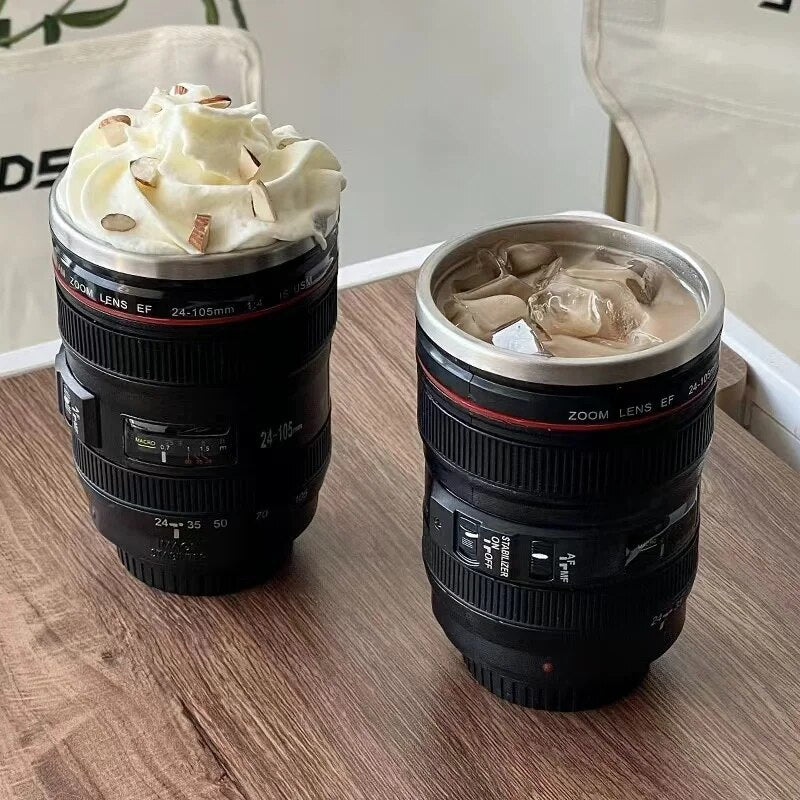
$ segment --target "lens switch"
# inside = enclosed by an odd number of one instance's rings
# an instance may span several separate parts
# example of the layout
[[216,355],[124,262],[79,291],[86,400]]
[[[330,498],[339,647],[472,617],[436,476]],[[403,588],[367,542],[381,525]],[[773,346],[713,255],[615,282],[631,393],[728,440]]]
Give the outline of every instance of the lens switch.
[[530,567],[529,574],[531,579],[538,580],[552,580],[553,574],[554,549],[552,543],[538,540],[531,541],[530,560]]

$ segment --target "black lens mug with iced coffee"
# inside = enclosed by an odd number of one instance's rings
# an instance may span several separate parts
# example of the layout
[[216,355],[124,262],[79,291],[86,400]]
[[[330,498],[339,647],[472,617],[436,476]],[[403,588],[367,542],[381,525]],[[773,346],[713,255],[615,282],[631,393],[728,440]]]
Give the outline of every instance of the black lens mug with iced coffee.
[[511,701],[538,709],[569,710],[597,706],[621,696],[639,683],[652,662],[672,645],[682,629],[698,556],[700,472],[713,430],[714,396],[724,301],[721,283],[707,264],[683,249],[633,226],[591,218],[553,217],[514,221],[479,231],[440,247],[423,265],[417,287],[418,420],[426,457],[423,554],[431,585],[434,614],[475,678],[492,692]]

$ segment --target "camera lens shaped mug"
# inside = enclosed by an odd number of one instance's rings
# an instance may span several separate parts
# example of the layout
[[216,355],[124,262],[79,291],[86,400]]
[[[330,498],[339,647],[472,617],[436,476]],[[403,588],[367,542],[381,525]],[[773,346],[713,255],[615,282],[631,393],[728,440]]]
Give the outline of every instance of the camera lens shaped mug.
[[[418,424],[427,463],[422,552],[431,586],[433,613],[477,681],[500,697],[533,708],[571,710],[596,706],[620,697],[639,683],[651,663],[674,643],[682,629],[698,559],[700,474],[713,431],[714,397],[724,305],[722,285],[706,263],[681,249],[634,226],[591,218],[552,217],[523,220],[488,228],[445,245],[428,257],[419,274],[417,295]],[[682,336],[649,349],[598,358],[550,358],[506,351],[466,334],[450,322],[436,305],[437,290],[464,259],[501,242],[562,243],[621,251],[659,260],[698,298],[700,320]]]
[[[455,240],[428,257],[420,272],[417,288],[418,423],[427,462],[422,551],[436,618],[477,681],[502,698],[531,707],[563,711],[591,707],[616,699],[639,683],[651,663],[673,644],[682,629],[698,556],[700,474],[713,429],[714,393],[724,301],[720,281],[704,261],[632,225],[587,218],[554,216],[501,224]],[[98,531],[116,545],[122,563],[136,578],[165,591],[190,594],[226,593],[263,581],[289,557],[293,541],[312,521],[331,452],[329,373],[330,344],[336,320],[337,218],[328,219],[324,249],[311,239],[258,249],[202,256],[151,256],[121,252],[79,232],[52,200],[50,209],[59,321],[63,345],[56,362],[59,407],[72,429],[73,458]],[[596,359],[542,358],[503,351],[466,334],[448,321],[434,302],[437,287],[464,257],[501,241],[577,244],[620,249],[658,259],[695,293],[702,308],[700,320],[686,335],[649,350]],[[259,346],[265,340],[281,342],[278,349]]]
[[215,594],[234,591],[264,580],[289,558],[293,541],[312,521],[331,452],[329,373],[330,344],[337,317],[338,218],[327,219],[324,248],[312,238],[263,248],[208,255],[152,256],[120,251],[79,232],[57,206],[53,189],[50,209],[59,323],[63,345],[56,362],[59,407],[72,428],[73,458],[98,530],[116,546],[123,564],[136,577],[155,588],[182,594]]

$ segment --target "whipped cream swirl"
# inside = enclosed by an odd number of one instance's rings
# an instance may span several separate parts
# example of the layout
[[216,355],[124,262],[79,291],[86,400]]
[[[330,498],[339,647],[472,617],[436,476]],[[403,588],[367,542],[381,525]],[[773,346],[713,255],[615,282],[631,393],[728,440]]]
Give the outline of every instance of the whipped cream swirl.
[[[215,95],[207,86],[180,84],[169,91],[155,90],[143,109],[115,109],[98,118],[80,135],[57,191],[57,203],[80,231],[126,251],[150,254],[211,253],[270,245],[278,241],[295,241],[312,236],[322,245],[325,222],[338,211],[341,191],[346,184],[338,160],[323,142],[303,138],[291,125],[273,129],[267,117],[259,112],[254,103],[236,108],[225,107],[230,99]],[[208,229],[203,239],[195,228],[199,215]],[[127,225],[107,225],[110,216],[129,220]],[[254,211],[253,182],[260,191]],[[151,173],[142,182],[141,169]]]

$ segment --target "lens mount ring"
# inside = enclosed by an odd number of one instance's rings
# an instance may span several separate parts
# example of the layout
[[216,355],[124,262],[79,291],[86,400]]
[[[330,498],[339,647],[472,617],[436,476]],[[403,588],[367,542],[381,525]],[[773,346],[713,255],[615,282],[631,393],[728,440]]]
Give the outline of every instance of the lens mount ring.
[[595,708],[614,701],[629,693],[642,681],[648,670],[647,666],[635,669],[628,674],[587,687],[570,685],[551,685],[536,684],[510,676],[464,655],[464,662],[469,672],[478,683],[498,697],[521,706],[540,710],[564,712]]
[[[212,596],[236,592],[265,581],[281,569],[291,556],[294,539],[270,543],[269,548],[262,548],[251,554],[250,563],[235,570],[219,571],[190,570],[160,563],[134,555],[117,546],[117,553],[122,564],[129,573],[146,585],[159,590],[175,594],[198,596]],[[310,521],[316,508],[316,498],[306,515]]]

